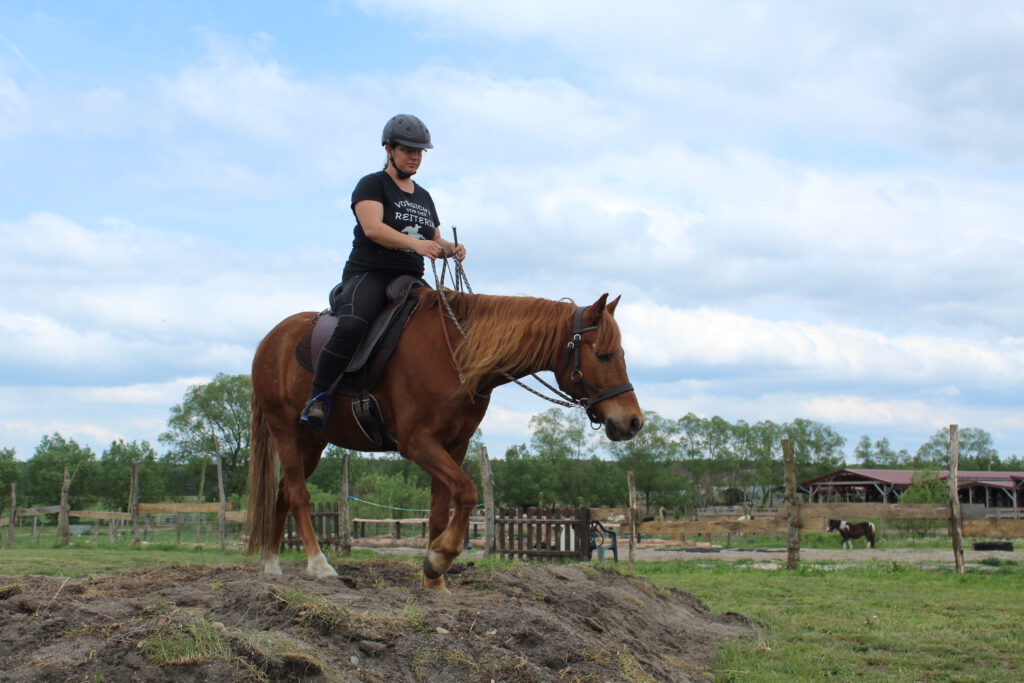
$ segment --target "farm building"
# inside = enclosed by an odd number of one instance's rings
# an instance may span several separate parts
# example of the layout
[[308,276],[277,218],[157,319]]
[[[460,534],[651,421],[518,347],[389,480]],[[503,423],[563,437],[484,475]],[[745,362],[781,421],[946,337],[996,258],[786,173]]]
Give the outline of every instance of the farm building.
[[[897,503],[904,491],[912,485],[916,470],[866,469],[843,469],[800,483],[798,489],[807,496],[809,502],[839,501]],[[1024,505],[1024,472],[1002,471],[960,471],[958,478],[959,497],[962,503],[992,507],[1018,508]],[[945,481],[948,476],[948,470],[941,470],[940,477]]]

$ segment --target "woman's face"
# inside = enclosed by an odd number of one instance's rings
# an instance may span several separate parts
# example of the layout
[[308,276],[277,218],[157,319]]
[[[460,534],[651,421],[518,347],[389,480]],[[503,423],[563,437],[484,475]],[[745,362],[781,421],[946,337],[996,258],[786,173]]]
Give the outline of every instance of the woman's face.
[[424,150],[420,149],[407,147],[401,144],[392,146],[392,162],[396,169],[410,175],[415,174],[418,169],[423,157]]

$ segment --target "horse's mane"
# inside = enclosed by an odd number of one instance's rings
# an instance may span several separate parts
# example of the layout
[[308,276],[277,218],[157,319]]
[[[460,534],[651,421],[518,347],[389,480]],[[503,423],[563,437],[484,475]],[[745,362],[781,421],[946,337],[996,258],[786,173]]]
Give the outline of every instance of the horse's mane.
[[[464,339],[459,332],[455,348],[456,359],[464,377],[464,388],[471,393],[479,392],[485,379],[508,374],[518,377],[526,373],[548,368],[560,368],[569,338],[571,318],[578,305],[569,300],[556,301],[532,297],[470,294],[446,291],[445,295],[467,335]],[[606,311],[598,325],[596,345],[600,352],[612,351],[621,345],[619,329]]]

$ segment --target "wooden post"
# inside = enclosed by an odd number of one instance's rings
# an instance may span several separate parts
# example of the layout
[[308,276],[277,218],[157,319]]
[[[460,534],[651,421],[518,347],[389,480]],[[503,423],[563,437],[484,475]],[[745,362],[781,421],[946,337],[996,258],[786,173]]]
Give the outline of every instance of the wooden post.
[[219,443],[217,442],[216,435],[214,435],[215,444],[217,444],[217,472],[219,500],[219,510],[218,519],[219,523],[220,545],[222,550],[226,550],[226,501],[223,477],[222,459],[220,452]]
[[636,521],[636,494],[634,473],[628,470],[627,475],[629,494],[628,533],[628,566],[630,571],[634,570],[635,559],[636,531],[637,526]]
[[949,455],[950,459],[948,480],[947,480],[949,496],[950,514],[950,528],[953,545],[954,559],[957,573],[961,575],[965,574],[962,535],[962,522],[958,488],[959,448],[958,425],[954,424],[949,426],[950,434],[950,446]]
[[351,556],[352,552],[350,529],[349,488],[349,468],[350,452],[346,449],[343,455],[342,471],[340,484],[339,503],[339,534],[340,552],[341,556]]
[[[202,456],[200,460],[200,475],[198,491],[197,502],[201,503],[205,502],[205,478],[207,462],[207,456]],[[202,544],[203,538],[203,528],[202,521],[203,517],[202,513],[194,513],[195,519],[195,540],[196,544]]]
[[131,462],[131,469],[130,491],[129,506],[129,512],[131,516],[132,532],[132,545],[140,545],[139,530],[139,515],[138,511],[139,503],[138,462]]
[[490,557],[495,551],[496,544],[495,529],[495,510],[493,484],[493,474],[486,446],[480,446],[480,463],[482,484],[484,491],[485,525],[484,557]]
[[13,547],[14,539],[14,528],[17,516],[16,495],[16,484],[12,482],[10,486],[10,503],[11,501],[10,513],[8,519],[8,538],[7,543],[8,547]]
[[799,562],[800,541],[799,498],[797,494],[795,457],[791,438],[786,437],[782,442],[784,467],[785,473],[784,477],[786,496],[788,507],[787,563],[787,569],[794,570],[798,568]]
[[60,496],[60,508],[58,516],[58,537],[60,546],[67,546],[69,543],[70,530],[69,532],[69,518],[68,513],[70,509],[68,501],[68,497],[71,479],[67,467],[65,467]]

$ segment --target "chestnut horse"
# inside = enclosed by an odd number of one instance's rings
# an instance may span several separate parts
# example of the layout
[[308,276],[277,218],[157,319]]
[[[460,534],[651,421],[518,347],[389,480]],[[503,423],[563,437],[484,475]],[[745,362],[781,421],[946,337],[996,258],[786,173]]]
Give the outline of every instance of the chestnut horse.
[[[627,375],[619,329],[613,317],[618,298],[607,304],[607,293],[587,308],[565,301],[445,292],[446,307],[436,291],[425,287],[413,292],[420,301],[373,392],[400,453],[432,476],[428,544],[420,583],[425,587],[446,591],[444,576],[461,551],[470,514],[478,502],[475,486],[461,468],[471,438],[483,418],[494,387],[535,372],[553,371],[560,389],[586,410],[593,424],[603,426],[610,440],[629,440],[641,429],[644,419]],[[264,573],[280,575],[279,550],[288,511],[295,517],[307,556],[307,571],[321,578],[337,576],[319,547],[310,516],[310,495],[304,482],[314,472],[326,443],[360,451],[381,450],[364,435],[351,414],[351,398],[335,395],[329,420],[320,434],[300,425],[299,416],[309,393],[313,375],[295,360],[295,346],[312,325],[314,312],[294,314],[277,325],[259,344],[252,365],[252,429],[250,457],[247,554],[260,552]]]

